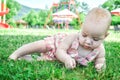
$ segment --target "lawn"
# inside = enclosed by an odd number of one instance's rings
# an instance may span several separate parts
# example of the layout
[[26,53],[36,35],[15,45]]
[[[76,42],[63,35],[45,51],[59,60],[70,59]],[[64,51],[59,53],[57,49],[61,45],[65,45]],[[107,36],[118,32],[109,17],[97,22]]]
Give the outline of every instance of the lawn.
[[105,43],[106,53],[106,60],[107,66],[106,70],[100,73],[96,72],[96,71],[94,68],[93,63],[90,63],[88,67],[84,67],[79,65],[74,69],[73,70],[69,70],[65,68],[64,64],[58,61],[51,61],[53,62],[48,61],[44,61],[38,62],[39,61],[28,62],[23,60],[19,61],[8,60],[8,56],[16,49],[24,44],[34,41],[39,40],[44,38],[45,36],[54,34],[58,32],[65,32],[69,33],[71,32],[75,32],[78,30],[49,30],[25,29],[0,29],[0,80],[120,80],[120,32],[109,31],[110,34],[106,39],[104,43]]

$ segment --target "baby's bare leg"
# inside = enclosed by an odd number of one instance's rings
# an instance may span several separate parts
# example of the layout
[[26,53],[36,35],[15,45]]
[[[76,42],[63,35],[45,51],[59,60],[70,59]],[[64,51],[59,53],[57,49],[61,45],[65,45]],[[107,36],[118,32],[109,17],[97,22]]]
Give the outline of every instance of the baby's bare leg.
[[45,53],[47,51],[46,48],[46,44],[44,40],[39,40],[41,41],[37,41],[30,43],[26,44],[19,48],[9,56],[9,58],[15,60],[22,56],[34,53],[35,52],[40,52]]

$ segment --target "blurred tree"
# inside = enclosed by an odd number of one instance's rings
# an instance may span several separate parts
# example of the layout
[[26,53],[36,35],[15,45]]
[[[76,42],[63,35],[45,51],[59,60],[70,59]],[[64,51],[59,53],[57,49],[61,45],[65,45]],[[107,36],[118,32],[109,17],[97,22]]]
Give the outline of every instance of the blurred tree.
[[15,28],[16,26],[17,28],[16,21],[12,18],[10,18],[8,22],[8,23],[10,26]]
[[37,21],[38,15],[34,10],[31,10],[23,19],[27,22],[30,27],[32,27],[36,25],[38,20]]
[[[18,11],[21,7],[19,3],[18,3],[14,0],[7,0],[7,4],[6,2],[7,6],[5,7],[9,8],[9,12],[6,16],[6,21],[10,26],[15,27],[16,27],[16,23],[14,19],[13,18],[17,13]],[[3,1],[4,0],[2,0],[2,1]]]
[[[48,14],[48,11],[44,10],[40,10],[38,13],[38,20],[37,18],[38,22],[37,20],[39,26],[43,28],[46,18]],[[49,18],[49,20],[50,20],[50,19]],[[49,22],[49,21],[48,20],[48,22]]]
[[120,16],[114,16],[113,14],[112,19],[112,25],[116,25],[120,24]]
[[6,16],[7,21],[8,20],[12,18],[14,17],[12,16],[15,16],[20,8],[21,8],[20,4],[18,3],[14,0],[7,0],[7,6],[10,10],[8,14]]
[[[71,27],[72,25],[74,29],[80,29],[81,26],[77,24],[79,24],[77,19],[72,19],[74,20],[70,23]],[[80,13],[80,20],[82,24],[84,20],[85,18],[85,14],[84,13]]]
[[38,12],[33,11],[35,10],[31,10],[27,15],[23,17],[23,21],[24,20],[27,22],[29,26],[33,27],[40,26],[38,27],[43,27],[43,26],[45,22],[45,18],[47,15],[47,11],[45,10],[41,10]]
[[115,8],[120,8],[120,0],[107,0],[102,6],[102,7],[107,9],[111,11],[112,10],[117,9]]
[[[76,5],[70,4],[70,11],[76,12],[74,11],[77,9],[81,9],[78,11],[84,10],[82,11],[86,12],[90,9],[89,8],[87,3],[78,1],[79,0],[74,0],[75,4]],[[62,10],[66,8],[68,9],[69,6],[68,3],[70,0],[60,0],[59,5],[57,10]]]
[[89,7],[87,3],[83,2],[79,4],[79,5],[81,9],[79,10],[86,14],[87,12],[88,14],[89,8]]
[[[115,9],[120,8],[120,0],[108,0],[101,6],[104,8],[109,9],[107,10],[111,11]],[[120,16],[118,16],[112,15],[112,23],[110,24],[114,25],[114,29],[117,30],[115,29],[119,29],[118,26],[120,23]]]

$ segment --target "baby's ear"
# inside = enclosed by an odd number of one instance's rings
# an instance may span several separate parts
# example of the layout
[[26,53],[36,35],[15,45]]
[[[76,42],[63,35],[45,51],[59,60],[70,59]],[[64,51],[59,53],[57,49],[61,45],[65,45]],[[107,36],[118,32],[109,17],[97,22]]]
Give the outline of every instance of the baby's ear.
[[105,36],[105,38],[110,34],[108,33],[106,33]]

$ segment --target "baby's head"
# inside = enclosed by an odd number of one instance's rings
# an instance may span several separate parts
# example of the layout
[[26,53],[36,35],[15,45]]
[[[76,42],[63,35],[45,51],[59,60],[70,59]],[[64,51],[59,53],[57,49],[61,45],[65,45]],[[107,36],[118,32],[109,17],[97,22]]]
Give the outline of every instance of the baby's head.
[[108,34],[107,32],[111,23],[111,15],[109,11],[101,8],[93,8],[87,15],[84,22],[82,26],[81,33],[81,37],[84,38],[80,40],[80,41],[82,45],[86,45],[86,47],[92,46],[92,48],[95,48],[99,46]]
[[110,15],[109,11],[106,10],[101,8],[93,8],[88,14],[86,17],[86,18],[83,24],[82,29],[84,31],[86,31],[93,34],[99,34],[97,35],[105,34],[106,35],[110,24],[111,22],[111,13]]

